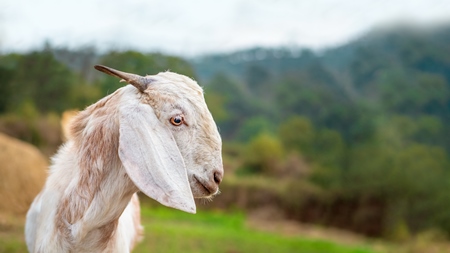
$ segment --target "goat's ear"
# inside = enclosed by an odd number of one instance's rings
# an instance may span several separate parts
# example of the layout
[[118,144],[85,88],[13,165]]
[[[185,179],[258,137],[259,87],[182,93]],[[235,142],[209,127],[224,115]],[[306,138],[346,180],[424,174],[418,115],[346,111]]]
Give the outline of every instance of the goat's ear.
[[119,109],[120,121],[119,156],[130,178],[143,193],[164,205],[191,213],[196,213],[196,205],[190,187],[184,162],[173,136],[168,127],[159,121],[152,108],[148,105],[137,103],[124,105]]

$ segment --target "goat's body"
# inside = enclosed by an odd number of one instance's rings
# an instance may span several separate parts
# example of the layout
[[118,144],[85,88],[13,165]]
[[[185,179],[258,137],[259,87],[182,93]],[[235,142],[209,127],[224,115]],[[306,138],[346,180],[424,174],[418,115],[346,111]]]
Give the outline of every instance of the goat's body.
[[[35,199],[27,215],[27,220],[25,230],[27,244],[30,252],[129,252],[140,236],[142,229],[140,225],[139,202],[135,194],[138,190],[129,178],[118,156],[116,147],[110,143],[119,137],[113,135],[119,131],[113,131],[117,124],[116,120],[112,117],[101,118],[98,114],[104,114],[104,110],[114,110],[103,105],[115,99],[120,99],[120,95],[115,98],[111,96],[106,98],[98,105],[90,107],[78,116],[73,126],[83,128],[78,133],[74,132],[75,136],[64,145],[53,158],[49,175],[43,190]],[[91,122],[90,117],[101,120],[106,130],[102,128],[96,128],[97,122]],[[96,141],[94,146],[86,146],[82,140]],[[109,131],[110,135],[105,137],[103,131]],[[100,138],[95,140],[89,138]]]
[[[37,232],[37,228],[35,225],[41,212],[40,210],[43,203],[39,195],[34,201],[27,216],[28,221],[26,225],[25,235],[28,248],[32,252],[117,252],[130,252],[141,238],[142,234],[142,228],[140,224],[139,202],[136,194],[134,194],[131,200],[120,217],[116,228],[110,241],[105,245],[99,245],[98,242],[101,237],[102,229],[95,229],[90,232],[79,245],[81,245],[81,247],[72,248],[66,238],[61,238],[60,235],[49,232],[42,232],[46,235],[45,242],[40,243],[36,240]],[[54,227],[48,226],[47,229],[54,229]],[[48,225],[53,225],[50,221]]]

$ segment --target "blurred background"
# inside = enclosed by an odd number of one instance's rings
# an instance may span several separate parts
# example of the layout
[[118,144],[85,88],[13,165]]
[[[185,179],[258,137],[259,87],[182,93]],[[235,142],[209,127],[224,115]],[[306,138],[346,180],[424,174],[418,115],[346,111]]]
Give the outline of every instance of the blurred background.
[[103,64],[120,70],[144,75],[169,70],[192,77],[204,87],[206,100],[222,134],[225,176],[220,195],[212,202],[198,203],[199,211],[195,216],[164,208],[141,195],[146,236],[135,252],[450,252],[450,2],[445,0],[385,1],[354,0],[282,1],[271,0],[191,1],[97,1],[15,0],[0,2],[0,252],[25,252],[23,233],[24,217],[29,205],[44,183],[49,159],[64,140],[62,128],[74,110],[81,110],[122,86],[117,80],[95,71],[92,65]]

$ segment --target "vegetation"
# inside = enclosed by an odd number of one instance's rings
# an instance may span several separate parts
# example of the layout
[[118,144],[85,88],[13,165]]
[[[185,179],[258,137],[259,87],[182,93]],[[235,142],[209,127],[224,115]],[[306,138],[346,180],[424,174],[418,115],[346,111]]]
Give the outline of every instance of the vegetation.
[[[288,215],[307,222],[316,222],[351,229],[373,236],[383,236],[394,239],[434,228],[450,233],[448,209],[450,201],[448,195],[450,172],[450,75],[449,26],[423,31],[407,27],[376,31],[346,45],[324,51],[320,55],[308,50],[274,49],[257,48],[231,54],[208,56],[194,62],[198,75],[207,85],[207,96],[223,98],[211,100],[213,115],[216,108],[224,108],[228,117],[220,117],[219,126],[225,139],[249,143],[244,151],[228,150],[230,158],[239,175],[248,175],[248,171],[282,179],[287,175],[298,182],[305,181],[310,182],[323,189],[323,194],[310,196],[310,200],[305,203],[286,207]],[[304,213],[310,208],[319,217],[311,217]],[[329,214],[338,210],[347,210],[341,214]],[[289,203],[284,195],[277,199]]]
[[[134,252],[193,252],[197,253],[206,252],[291,252],[297,251],[315,253],[376,253],[368,245],[348,246],[326,241],[303,238],[299,236],[287,236],[250,229],[245,224],[245,216],[241,213],[206,212],[202,211],[195,215],[187,214],[180,211],[162,207],[150,207],[143,204],[142,213],[142,221],[146,235],[144,240],[138,244]],[[23,236],[23,226],[16,224],[9,226],[8,234],[0,233],[0,252],[26,252]]]
[[[250,210],[272,203],[287,217],[301,221],[348,229],[372,236],[404,241],[431,230],[448,238],[450,230],[450,100],[450,25],[424,31],[404,27],[376,31],[345,45],[318,53],[308,50],[256,48],[230,54],[205,56],[189,60],[158,54],[146,54],[134,51],[110,52],[101,55],[91,48],[72,50],[57,48],[46,45],[43,49],[21,54],[0,55],[0,130],[34,144],[43,149],[54,150],[60,142],[54,139],[58,135],[56,115],[67,109],[84,107],[121,86],[114,78],[98,74],[91,68],[94,63],[109,65],[121,70],[143,74],[164,71],[169,69],[198,79],[204,87],[207,102],[218,124],[224,140],[224,160],[228,177],[235,181],[224,182],[223,193],[213,204],[229,210],[238,206]],[[241,193],[249,189],[259,189],[267,195],[252,195],[236,204],[229,200],[238,199]],[[285,240],[286,247],[291,244],[290,239],[270,239],[258,234],[266,242]],[[263,178],[257,183],[252,183],[253,178]],[[163,233],[172,233],[169,225]],[[203,232],[192,230],[192,236]],[[244,248],[253,243],[242,242]],[[280,190],[273,185],[284,185]],[[210,236],[222,236],[219,232]]]
[[333,252],[340,253],[368,253],[375,252],[367,246],[346,246],[326,241],[303,238],[295,236],[289,237],[255,230],[247,228],[244,223],[244,216],[240,213],[202,212],[196,215],[183,214],[178,211],[160,207],[162,208],[143,209],[145,229],[147,235],[145,239],[138,247],[136,252],[248,252],[294,252],[329,253]]

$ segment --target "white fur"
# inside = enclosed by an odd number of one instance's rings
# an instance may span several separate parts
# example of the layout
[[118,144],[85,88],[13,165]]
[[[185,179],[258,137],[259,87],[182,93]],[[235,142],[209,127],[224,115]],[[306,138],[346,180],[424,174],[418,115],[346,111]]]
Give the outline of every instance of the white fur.
[[[130,85],[122,88],[78,114],[72,122],[71,137],[59,150],[53,158],[48,178],[42,191],[35,199],[28,212],[25,232],[27,245],[30,252],[129,252],[140,237],[142,232],[139,215],[139,205],[136,194],[138,190],[166,205],[195,214],[195,205],[193,198],[211,197],[218,192],[218,186],[223,174],[221,155],[221,141],[215,124],[206,106],[201,89],[193,80],[177,74],[166,72],[153,76],[141,77],[152,81],[146,90],[139,90]],[[181,126],[175,126],[170,123],[170,118],[182,114],[187,122]]]

